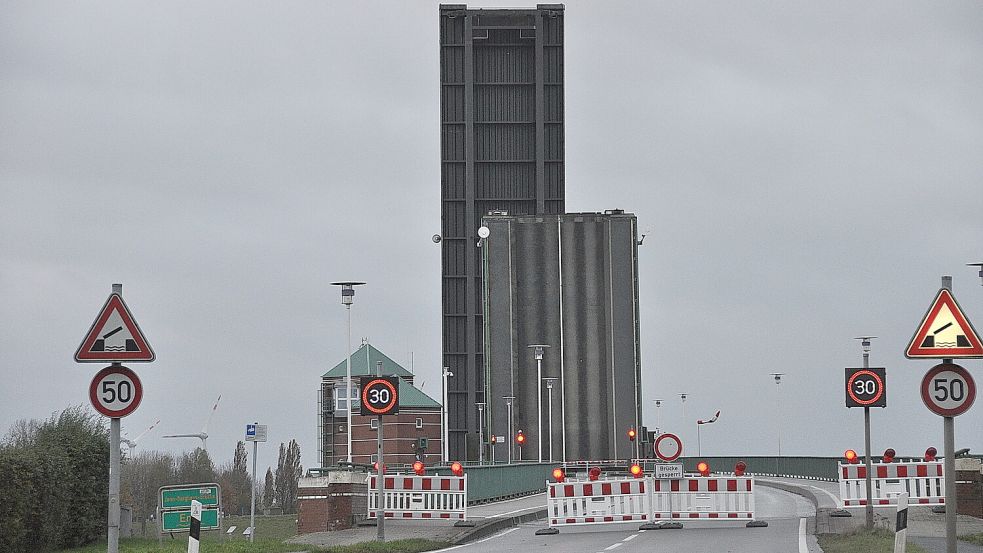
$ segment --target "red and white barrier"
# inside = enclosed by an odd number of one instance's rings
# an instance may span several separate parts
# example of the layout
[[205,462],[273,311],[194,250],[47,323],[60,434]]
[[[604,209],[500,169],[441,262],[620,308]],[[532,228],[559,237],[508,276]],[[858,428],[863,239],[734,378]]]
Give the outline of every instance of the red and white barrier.
[[[442,519],[465,520],[467,516],[467,476],[426,476],[404,475],[385,475],[383,479],[383,502],[382,509],[385,518],[402,519]],[[376,518],[378,508],[377,477],[373,475],[368,478],[368,519]]]
[[[912,462],[872,463],[872,481],[871,503],[876,506],[896,505],[898,497],[903,493],[908,493],[910,505],[945,505],[944,495],[945,483],[942,461]],[[866,466],[862,464],[849,464],[839,463],[840,497],[844,507],[866,506]]]
[[551,527],[574,525],[619,523],[626,522],[644,522],[649,520],[650,510],[650,497],[647,491],[650,483],[645,479],[627,479],[574,482],[550,483],[547,495],[547,515]]
[[668,519],[721,519],[735,521],[749,521],[754,519],[755,506],[753,477],[710,477],[688,477],[681,480],[654,480],[653,485],[652,516],[653,520]]

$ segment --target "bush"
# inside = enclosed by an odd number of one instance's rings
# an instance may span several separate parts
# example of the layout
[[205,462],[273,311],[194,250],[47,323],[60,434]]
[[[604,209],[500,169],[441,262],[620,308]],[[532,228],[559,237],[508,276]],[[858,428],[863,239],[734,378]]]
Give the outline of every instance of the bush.
[[0,446],[0,495],[5,499],[0,502],[0,551],[21,552],[40,552],[83,545],[105,537],[107,526],[109,461],[108,431],[99,417],[79,406],[67,409],[45,421],[19,422]]

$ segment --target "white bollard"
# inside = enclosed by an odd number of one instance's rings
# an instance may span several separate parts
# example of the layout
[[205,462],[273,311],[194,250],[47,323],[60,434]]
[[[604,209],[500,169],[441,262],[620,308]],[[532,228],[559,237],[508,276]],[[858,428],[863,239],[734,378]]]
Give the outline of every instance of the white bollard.
[[200,531],[202,511],[202,504],[196,500],[192,500],[191,505],[191,519],[189,533],[188,553],[199,553]]

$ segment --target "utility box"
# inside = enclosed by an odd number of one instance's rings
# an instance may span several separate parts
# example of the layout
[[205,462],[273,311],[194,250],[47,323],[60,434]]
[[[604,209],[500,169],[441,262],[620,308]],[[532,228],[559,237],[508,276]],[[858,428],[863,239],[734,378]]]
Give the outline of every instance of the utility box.
[[298,484],[298,507],[297,530],[298,534],[349,529],[367,516],[367,473],[358,471],[333,470],[324,475],[302,477]]
[[980,459],[970,458],[956,459],[956,479],[957,513],[983,519],[983,471],[983,463]]

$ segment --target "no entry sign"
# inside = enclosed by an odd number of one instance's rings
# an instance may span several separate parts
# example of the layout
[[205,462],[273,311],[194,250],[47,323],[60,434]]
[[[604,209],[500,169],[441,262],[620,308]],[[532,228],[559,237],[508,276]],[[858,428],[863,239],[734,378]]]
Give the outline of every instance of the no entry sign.
[[658,436],[655,441],[653,446],[654,452],[658,458],[664,461],[674,461],[682,454],[682,443],[679,437],[673,434],[666,433]]

